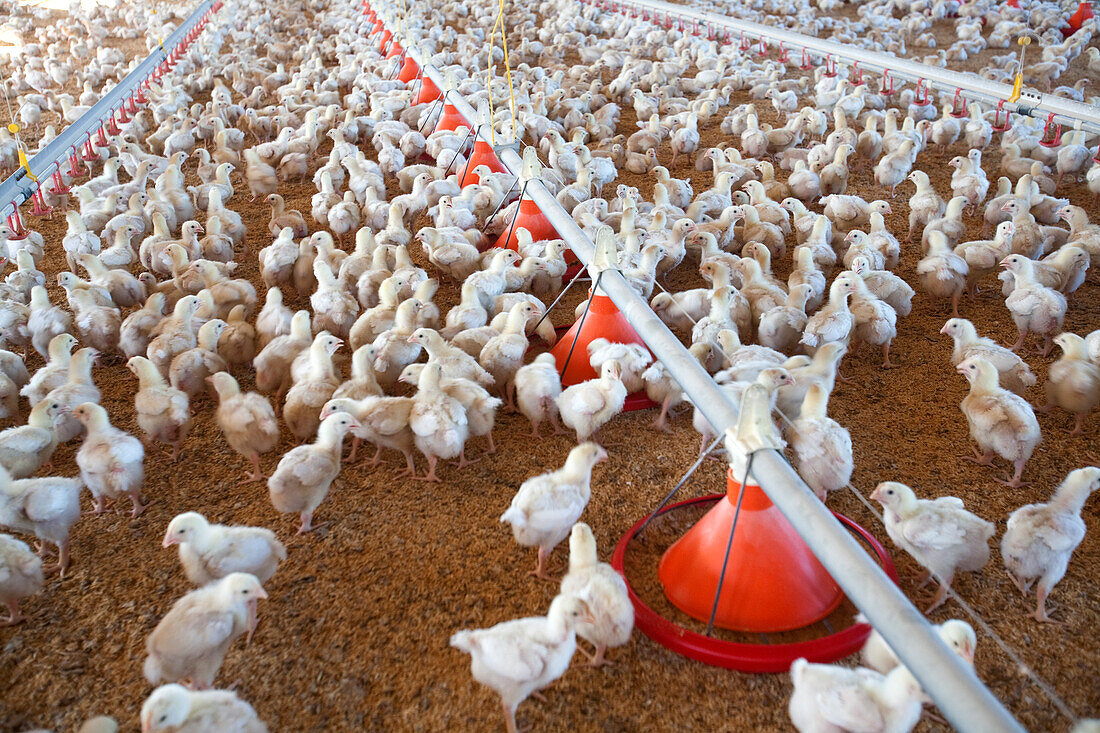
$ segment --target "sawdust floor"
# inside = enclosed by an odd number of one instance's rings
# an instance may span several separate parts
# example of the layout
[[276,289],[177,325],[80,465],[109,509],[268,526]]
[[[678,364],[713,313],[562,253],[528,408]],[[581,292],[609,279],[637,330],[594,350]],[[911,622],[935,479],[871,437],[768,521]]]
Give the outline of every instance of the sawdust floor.
[[[246,463],[229,448],[213,420],[213,402],[202,396],[194,402],[195,423],[178,465],[154,449],[146,458],[146,492],[155,502],[139,520],[116,514],[82,518],[73,532],[73,565],[66,579],[50,578],[43,593],[25,603],[26,623],[0,631],[0,678],[7,682],[0,713],[0,730],[16,731],[37,725],[70,731],[90,714],[111,713],[130,731],[150,687],[141,674],[145,638],[175,600],[189,589],[174,553],[159,546],[166,524],[178,512],[195,509],[218,522],[269,526],[286,542],[290,557],[267,586],[271,598],[260,605],[261,624],[250,646],[234,645],[217,679],[219,686],[235,685],[273,730],[496,730],[501,722],[496,696],[471,681],[468,657],[448,647],[451,632],[545,611],[556,588],[525,576],[535,557],[515,544],[499,517],[524,478],[559,466],[574,440],[564,435],[530,439],[527,422],[509,413],[497,417],[497,453],[461,471],[445,466],[441,486],[395,478],[394,456],[383,467],[346,466],[317,514],[331,525],[307,537],[293,536],[297,518],[273,511],[264,484],[237,485]],[[866,495],[881,479],[905,480],[922,496],[954,494],[1001,529],[1010,510],[1046,498],[1069,470],[1087,464],[1098,443],[1095,414],[1083,437],[1066,435],[1073,422],[1066,414],[1039,415],[1045,439],[1024,473],[1031,485],[1011,491],[993,482],[994,472],[956,459],[970,448],[966,424],[958,408],[967,386],[949,365],[950,340],[937,334],[948,313],[917,290],[913,314],[900,322],[893,352],[899,367],[885,372],[868,353],[846,357],[830,413],[852,432],[856,453],[855,486]],[[627,647],[611,652],[618,664],[601,670],[574,667],[547,691],[548,703],[529,701],[519,709],[519,723],[540,730],[788,730],[786,703],[790,688],[786,675],[744,675],[689,662],[636,633]],[[986,570],[957,578],[956,589],[1080,715],[1100,711],[1097,578],[1100,560],[1096,501],[1084,510],[1091,530],[1052,597],[1053,612],[1065,625],[1040,625],[1023,616],[1032,606],[1011,586],[996,552]],[[686,414],[672,420],[671,435],[652,431],[653,410],[620,415],[604,429],[611,460],[595,468],[592,500],[582,518],[593,526],[604,559],[628,527],[653,508],[693,462],[699,441]],[[977,672],[1030,730],[1064,730],[1068,724],[984,634],[979,634]],[[137,383],[117,357],[98,366],[94,375],[114,424],[136,433],[132,399]],[[961,312],[985,335],[1010,343],[1016,331],[991,281],[976,304],[964,299]],[[259,283],[254,253],[268,242],[266,206],[250,201],[242,181],[230,205],[244,215],[251,251],[237,274]],[[1082,334],[1100,326],[1100,287],[1093,275],[1073,299],[1065,327]],[[707,460],[680,492],[683,498],[723,491],[724,466]],[[32,223],[47,236],[48,254],[42,269],[51,277],[60,269],[64,219]],[[889,547],[885,532],[849,493],[830,497],[830,505],[858,521]],[[919,161],[942,193],[948,188],[945,163],[959,148],[928,152]],[[895,552],[904,591],[919,604],[928,600],[913,582],[918,570],[908,558]],[[308,182],[284,186],[288,204],[308,213],[313,187]],[[888,221],[894,231],[907,230],[907,189],[902,186]],[[60,446],[54,458],[56,473],[75,476],[74,445]],[[670,290],[693,286],[699,280],[687,263],[668,277]],[[852,192],[879,196],[866,169],[852,173]],[[1028,397],[1037,402],[1050,359],[1027,355],[1040,383]],[[583,288],[576,288],[554,314],[555,323],[566,324]],[[1082,186],[1071,186],[1068,196],[1100,218]],[[672,172],[701,186],[705,178],[686,161]],[[899,271],[912,282],[917,255],[908,245]],[[267,473],[293,442],[286,434],[277,453],[262,458]],[[447,282],[437,299],[443,310],[456,300],[456,286]],[[951,601],[930,618],[936,622],[962,613]],[[562,547],[550,559],[553,572],[563,571],[567,554]],[[715,144],[719,118],[704,130],[704,144]],[[649,195],[651,179],[623,177]],[[245,388],[254,383],[247,370],[235,369]],[[479,438],[469,447],[475,456],[485,447]],[[996,171],[991,149],[986,170]]]

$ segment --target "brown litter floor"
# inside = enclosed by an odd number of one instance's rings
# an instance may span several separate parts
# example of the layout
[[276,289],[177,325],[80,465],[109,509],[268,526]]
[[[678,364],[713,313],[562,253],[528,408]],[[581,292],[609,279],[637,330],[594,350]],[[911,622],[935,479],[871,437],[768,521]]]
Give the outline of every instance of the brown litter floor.
[[[501,722],[496,697],[470,679],[468,657],[448,647],[451,632],[545,611],[556,588],[525,576],[535,557],[515,544],[499,516],[524,478],[558,466],[573,442],[567,435],[531,440],[527,423],[515,415],[498,416],[497,453],[464,470],[443,467],[444,485],[428,485],[394,477],[397,465],[346,467],[316,517],[332,524],[311,536],[295,537],[296,518],[275,513],[262,484],[237,485],[245,462],[229,449],[213,420],[212,402],[203,396],[194,404],[195,425],[178,465],[156,450],[147,455],[147,495],[156,501],[138,521],[116,514],[82,518],[73,532],[73,567],[65,579],[50,578],[44,592],[26,603],[27,622],[0,632],[0,679],[5,680],[0,730],[12,731],[41,726],[70,731],[91,714],[111,713],[134,731],[141,703],[151,688],[141,675],[145,636],[187,587],[174,552],[159,547],[166,523],[177,513],[195,509],[218,522],[271,526],[288,546],[289,558],[270,583],[252,646],[235,645],[217,679],[220,686],[234,685],[274,730],[495,730]],[[1095,460],[1098,429],[1094,414],[1083,437],[1066,435],[1073,422],[1065,414],[1039,415],[1045,440],[1024,473],[1031,485],[1011,491],[991,481],[995,472],[956,459],[970,448],[965,422],[958,408],[967,386],[949,365],[950,340],[937,334],[948,313],[917,290],[913,314],[900,322],[894,349],[899,368],[884,372],[867,351],[845,359],[830,413],[851,431],[856,448],[855,487],[867,494],[881,479],[905,480],[923,496],[954,494],[1001,529],[1009,512],[1023,504],[1046,499],[1068,471]],[[528,701],[519,710],[520,724],[540,730],[788,730],[786,676],[751,676],[715,669],[677,657],[637,633],[627,647],[611,653],[617,664],[604,669],[573,668],[547,691],[549,702]],[[1091,530],[1052,597],[1053,614],[1065,625],[1041,625],[1024,617],[1032,602],[1019,597],[994,554],[986,570],[958,578],[957,591],[1080,715],[1100,711],[1097,577],[1100,549],[1095,499],[1085,512]],[[669,436],[650,429],[653,410],[622,415],[605,428],[611,459],[595,470],[593,498],[583,518],[593,526],[604,559],[626,529],[655,505],[695,459],[698,441],[686,414],[675,419]],[[1031,730],[1064,730],[1069,724],[986,636],[979,633],[977,672]],[[132,402],[136,382],[117,357],[95,369],[113,424],[136,433]],[[977,302],[963,301],[962,312],[985,335],[1010,343],[1016,331],[991,281]],[[1084,334],[1100,326],[1100,286],[1094,274],[1073,298],[1065,328]],[[245,216],[252,253],[269,242],[267,209],[241,183],[231,205]],[[708,460],[682,490],[682,498],[723,490],[723,466]],[[59,247],[65,220],[33,222],[47,238],[48,255],[41,268],[51,277],[64,266]],[[928,151],[918,161],[941,193],[948,189],[945,162],[962,150],[958,145],[946,151]],[[890,547],[884,532],[851,494],[839,494],[829,504],[860,522]],[[907,557],[895,553],[904,590],[919,604],[928,600],[913,581],[918,569]],[[888,221],[894,231],[907,231],[907,187],[902,186]],[[308,213],[311,184],[285,185],[287,204]],[[56,473],[75,476],[74,445],[59,447],[54,459]],[[870,198],[881,194],[865,169],[853,173],[852,191]],[[1027,355],[1041,382],[1028,397],[1038,402],[1051,358]],[[699,278],[686,266],[669,277],[670,290],[692,286]],[[1083,185],[1060,191],[1100,218]],[[672,172],[704,188],[710,179],[685,163]],[[905,246],[900,273],[912,282],[918,254]],[[582,289],[577,288],[553,319],[564,326]],[[703,130],[703,145],[718,143],[721,114]],[[238,275],[259,283],[255,257],[244,258]],[[458,298],[452,282],[436,298],[444,310]],[[263,457],[267,472],[293,443],[285,436],[278,453]],[[562,547],[550,560],[554,572],[562,572],[567,554]],[[962,615],[951,601],[931,621]],[[651,182],[624,175],[648,196]],[[995,177],[997,154],[989,149],[986,168]],[[253,384],[245,370],[235,371],[244,386]],[[475,440],[471,456],[485,448]]]

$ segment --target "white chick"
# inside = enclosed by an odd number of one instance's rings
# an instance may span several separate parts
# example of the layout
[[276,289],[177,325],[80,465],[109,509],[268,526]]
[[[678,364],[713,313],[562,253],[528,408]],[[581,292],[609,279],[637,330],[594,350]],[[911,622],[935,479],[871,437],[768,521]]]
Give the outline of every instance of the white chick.
[[338,412],[326,417],[320,424],[315,442],[311,444],[300,445],[283,455],[275,471],[268,479],[269,496],[275,509],[284,513],[295,512],[300,514],[301,524],[297,534],[303,534],[325,526],[328,522],[315,526],[311,523],[313,514],[327,494],[329,488],[340,472],[343,440],[348,431],[359,429],[360,425],[352,416],[344,412]]
[[515,378],[516,403],[519,410],[531,423],[532,429],[531,437],[539,438],[539,428],[543,421],[549,420],[556,434],[561,432],[557,400],[563,390],[554,355],[547,352],[536,357],[532,363],[521,367],[516,371]]
[[629,394],[641,391],[645,385],[641,375],[653,360],[653,356],[646,347],[638,344],[627,344],[611,342],[604,338],[597,338],[590,342],[587,347],[590,365],[599,373],[603,363],[609,360],[615,360],[620,365],[620,377]]
[[564,674],[576,649],[575,627],[578,621],[590,621],[591,617],[582,600],[559,595],[554,599],[546,616],[536,616],[501,623],[486,629],[458,631],[450,637],[450,645],[471,655],[471,671],[474,679],[497,692],[501,697],[508,733],[516,733],[515,712],[519,704],[533,693],[547,686]]
[[645,391],[650,400],[661,405],[661,410],[653,424],[655,429],[662,432],[670,432],[667,422],[669,410],[684,402],[684,391],[660,361],[655,360],[642,374],[645,385]]
[[997,368],[999,375],[999,383],[1018,395],[1023,396],[1028,388],[1036,383],[1037,379],[1027,363],[1014,353],[985,337],[980,337],[970,321],[960,318],[952,318],[947,321],[939,333],[953,337],[954,345],[951,361],[955,366],[972,357],[978,356],[988,361]]
[[13,478],[25,478],[36,472],[41,466],[50,464],[50,460],[57,444],[56,422],[64,408],[59,402],[48,400],[41,400],[32,409],[27,419],[27,424],[12,427],[0,432],[0,465],[7,469]]
[[602,363],[600,376],[571,386],[563,391],[557,399],[557,403],[562,421],[566,426],[576,431],[578,443],[597,437],[599,429],[613,417],[619,414],[624,407],[627,390],[620,377],[620,366],[614,359]]
[[797,472],[823,502],[828,492],[844,488],[850,480],[854,467],[851,437],[849,431],[827,416],[829,394],[823,384],[814,381],[809,387],[802,403],[799,417],[791,426],[792,437],[790,445],[794,453],[793,464]]
[[943,497],[933,500],[919,500],[909,486],[898,482],[882,482],[870,497],[882,504],[887,532],[896,545],[904,549],[927,571],[925,581],[934,576],[941,583],[927,612],[931,612],[946,600],[948,590],[957,570],[978,571],[988,562],[990,552],[988,542],[996,529],[993,524],[965,510],[963,502],[955,497]]
[[267,398],[256,392],[242,393],[236,380],[228,372],[219,372],[207,378],[217,392],[219,399],[216,420],[231,447],[240,454],[249,458],[253,467],[252,473],[247,475],[242,483],[265,480],[259,462],[259,455],[275,449],[279,438],[279,426],[273,409]]
[[604,657],[607,647],[620,647],[629,641],[634,623],[634,610],[625,581],[608,563],[599,562],[595,538],[589,525],[579,522],[572,527],[570,538],[569,572],[561,580],[560,594],[578,598],[586,604],[593,618],[593,622],[581,621],[576,624],[577,635],[595,645],[594,656],[581,649],[590,660],[590,667],[612,662]]
[[1022,485],[1022,473],[1027,462],[1042,439],[1040,428],[1031,405],[1021,397],[999,386],[997,368],[981,357],[971,357],[958,365],[955,369],[970,381],[970,391],[959,405],[967,419],[971,436],[982,450],[974,449],[974,456],[962,456],[967,460],[986,466],[992,466],[994,453],[1014,463],[1015,472],[1009,480],[994,479],[999,482],[1014,489]]
[[1050,412],[1056,406],[1075,414],[1075,426],[1070,435],[1081,435],[1085,416],[1100,403],[1100,367],[1089,361],[1085,339],[1073,333],[1065,332],[1055,337],[1053,342],[1063,350],[1062,357],[1050,366],[1046,386],[1046,405],[1040,409],[1044,412]]
[[906,667],[898,667],[885,676],[870,670],[809,663],[802,657],[792,663],[791,676],[794,688],[788,708],[791,721],[800,733],[842,733],[846,731],[876,731],[895,733],[908,733],[919,721],[922,709],[920,685]]
[[1045,602],[1049,593],[1065,574],[1071,555],[1084,538],[1086,527],[1081,515],[1084,504],[1090,494],[1100,488],[1100,468],[1088,467],[1072,471],[1060,485],[1049,503],[1025,505],[1011,514],[1001,544],[1001,553],[1010,577],[1025,596],[1037,578],[1037,607],[1032,616],[1040,621],[1052,621],[1046,612]]
[[166,548],[178,544],[180,561],[189,580],[197,586],[202,586],[236,572],[252,574],[262,584],[272,577],[281,561],[286,560],[286,549],[271,531],[263,527],[229,526],[209,523],[203,515],[195,512],[188,512],[178,515],[169,523],[162,544]]
[[80,498],[81,482],[76,479],[60,477],[48,477],[12,480],[6,469],[0,466],[0,525],[17,531],[35,535],[43,543],[53,543],[57,548],[58,564],[46,570],[58,570],[63,578],[69,563],[70,529],[80,517]]
[[144,448],[139,440],[110,424],[107,413],[100,405],[93,403],[83,403],[72,412],[87,430],[87,434],[76,456],[76,461],[81,473],[81,479],[95,498],[94,514],[105,512],[105,499],[116,499],[123,495],[129,496],[133,505],[132,517],[136,518],[143,513],[147,505],[142,503],[141,490],[144,480]]
[[36,594],[41,591],[44,581],[42,561],[25,543],[9,535],[0,533],[0,602],[7,607],[9,614],[8,619],[0,619],[0,627],[19,624],[24,618],[19,605],[22,599]]
[[158,733],[162,731],[176,733],[210,731],[221,731],[236,733],[267,733],[268,728],[258,717],[253,707],[238,697],[235,692],[227,690],[191,690],[181,685],[172,683],[158,687],[147,698],[141,709],[142,733]]
[[[969,665],[973,666],[977,640],[974,630],[966,621],[951,619],[935,626],[939,637],[959,656]],[[877,630],[873,630],[861,650],[861,660],[863,665],[885,675],[900,665],[900,661],[893,650]],[[857,621],[867,622],[861,615],[857,617]],[[930,703],[930,698],[925,697],[925,701]]]
[[563,468],[526,479],[520,487],[507,510],[502,515],[499,521],[511,524],[515,541],[526,547],[538,547],[537,565],[531,574],[547,580],[546,562],[553,549],[567,536],[583,512],[591,496],[591,474],[594,466],[607,459],[607,452],[596,443],[587,442],[572,448]]
[[233,573],[218,581],[189,592],[177,601],[146,639],[147,656],[143,668],[145,678],[151,683],[189,681],[192,687],[203,689],[211,687],[231,643],[247,631],[250,638],[257,622],[256,607],[258,600],[268,598],[267,594],[255,577],[244,573]]

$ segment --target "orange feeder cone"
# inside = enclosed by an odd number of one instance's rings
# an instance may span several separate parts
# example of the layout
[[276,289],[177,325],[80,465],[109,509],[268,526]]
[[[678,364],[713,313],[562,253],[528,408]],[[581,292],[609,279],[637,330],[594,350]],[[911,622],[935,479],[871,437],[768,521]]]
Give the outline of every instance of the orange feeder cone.
[[416,78],[420,70],[418,64],[410,57],[406,55],[401,69],[397,77],[397,79],[407,84]]
[[399,56],[405,51],[402,47],[399,42],[395,41],[391,44],[390,48],[385,57],[387,59],[394,58]]
[[435,131],[446,130],[454,131],[460,127],[471,127],[468,122],[457,110],[453,104],[445,102],[443,106],[443,112],[434,129]]
[[379,44],[378,49],[380,53],[385,50],[386,46],[392,38],[392,34],[389,29],[385,29],[382,34]]
[[647,348],[644,342],[607,295],[598,293],[592,298],[586,317],[580,319],[561,336],[550,352],[555,358],[558,368],[566,367],[561,382],[565,387],[599,376],[590,364],[587,349],[589,343],[598,338],[604,338],[612,342],[627,344],[637,344]]
[[380,19],[374,18],[374,24],[369,35],[372,36],[384,29],[384,25]]
[[494,173],[506,173],[507,171],[497,157],[489,143],[478,138],[474,144],[473,149],[464,174],[460,183],[462,187],[472,184],[480,184],[480,176],[473,171],[478,165],[485,165]]
[[1063,35],[1067,37],[1078,31],[1086,21],[1094,17],[1091,3],[1086,0],[1080,3],[1078,9],[1068,20],[1068,28],[1062,29]]
[[[715,615],[715,626],[742,632],[763,633],[786,631],[807,626],[826,617],[836,609],[843,599],[843,593],[796,532],[757,485],[746,486]],[[694,618],[707,622],[710,618],[733,522],[740,485],[730,469],[727,478],[727,495],[665,552],[659,563],[658,576],[667,597],[676,607]]]
[[423,104],[432,102],[436,100],[440,97],[441,91],[428,76],[422,76],[420,80],[420,89],[414,104]]
[[557,232],[532,199],[528,198],[522,198],[519,205],[519,211],[514,220],[493,245],[496,247],[512,249],[518,251],[518,238],[515,231],[521,227],[528,231],[535,242],[560,238]]

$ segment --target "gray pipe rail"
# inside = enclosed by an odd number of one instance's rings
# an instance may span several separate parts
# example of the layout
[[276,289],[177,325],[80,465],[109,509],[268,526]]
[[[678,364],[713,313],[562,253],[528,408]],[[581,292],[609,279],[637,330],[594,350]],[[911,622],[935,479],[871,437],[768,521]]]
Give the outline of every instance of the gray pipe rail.
[[1008,101],[1013,89],[1011,85],[985,79],[975,74],[964,74],[882,53],[869,51],[753,22],[728,17],[658,0],[577,0],[594,7],[637,17],[647,16],[650,21],[657,22],[661,19],[683,21],[685,30],[705,31],[709,28],[737,33],[736,40],[746,39],[754,43],[771,41],[790,50],[804,50],[821,58],[875,72],[926,85],[927,90],[935,89],[985,104],[994,109],[1000,102],[1008,112],[1026,116],[1043,118],[1053,113],[1053,123],[1071,127],[1079,121],[1083,130],[1100,135],[1100,107],[1039,92],[1024,85],[1023,95],[1015,102]]
[[[754,473],[760,485],[848,596],[885,638],[950,721],[960,731],[978,733],[1025,731],[964,662],[941,640],[934,628],[806,485],[780,453],[770,449],[755,454]],[[719,434],[737,426],[739,410],[618,271],[605,271],[600,286]],[[586,264],[594,254],[594,245],[541,181],[532,181],[526,191],[577,257]],[[440,90],[447,89],[441,71],[425,63],[425,57],[410,43],[405,51]],[[473,126],[478,118],[476,111],[462,96],[452,90],[446,98]],[[501,149],[497,157],[517,177],[524,166],[515,150]],[[479,128],[477,135],[491,144],[490,133]]]
[[[28,161],[32,175],[41,182],[60,169],[60,163],[110,120],[159,66],[170,59],[177,59],[196,36],[186,37],[194,30],[205,24],[205,18],[221,6],[221,0],[202,0],[189,17],[123,79],[103,96],[75,122],[71,124]],[[21,168],[0,184],[0,220],[9,217],[25,202],[31,199],[39,186],[27,173],[26,169]]]

